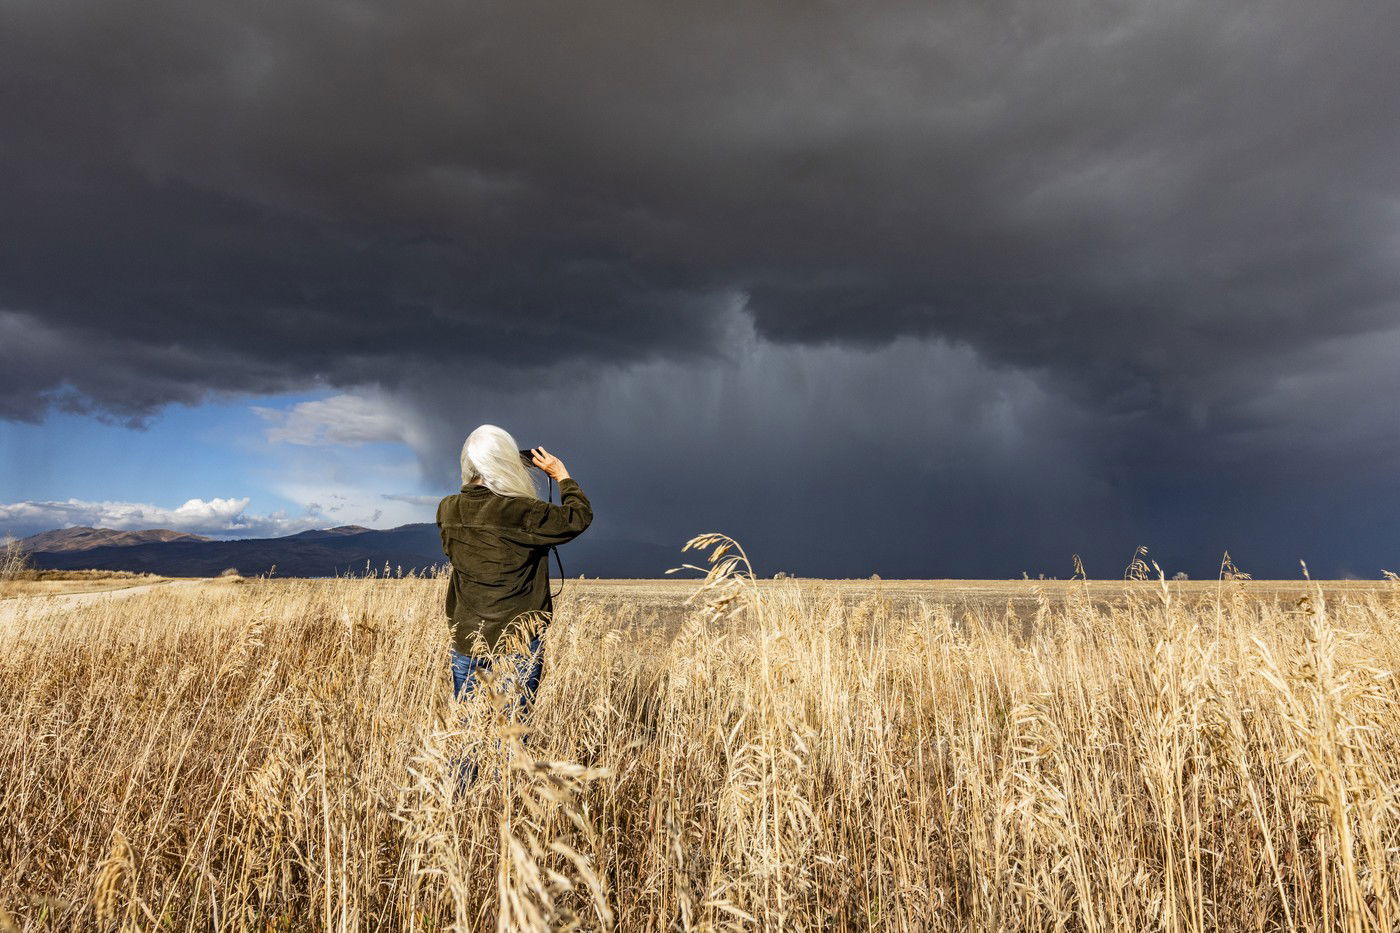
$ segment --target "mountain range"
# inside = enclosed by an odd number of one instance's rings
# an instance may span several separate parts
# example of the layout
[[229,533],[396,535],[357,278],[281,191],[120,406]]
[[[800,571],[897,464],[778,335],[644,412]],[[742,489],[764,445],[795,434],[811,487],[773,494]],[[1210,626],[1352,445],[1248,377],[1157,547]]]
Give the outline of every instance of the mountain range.
[[[41,569],[94,569],[145,572],[174,577],[207,577],[232,569],[247,577],[271,572],[280,577],[322,577],[378,571],[426,571],[446,562],[435,524],[419,523],[383,530],[344,526],[264,539],[218,540],[161,529],[130,531],[81,527],[46,531],[18,542],[29,554],[31,565]],[[592,538],[586,534],[560,550],[566,575],[617,578],[656,578],[685,560],[678,544],[674,547],[636,541]],[[551,571],[559,573],[551,558]]]
[[208,541],[212,539],[196,535],[164,529],[155,529],[135,531],[120,531],[111,529],[80,526],[42,532],[19,541],[20,546],[29,552],[44,551],[83,551],[101,547],[117,547],[174,541]]

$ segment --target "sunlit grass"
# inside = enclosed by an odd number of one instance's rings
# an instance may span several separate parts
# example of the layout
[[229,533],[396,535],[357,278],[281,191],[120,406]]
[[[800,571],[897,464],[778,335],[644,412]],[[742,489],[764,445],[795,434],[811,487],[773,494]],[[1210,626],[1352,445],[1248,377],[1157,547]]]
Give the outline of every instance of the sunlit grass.
[[[951,593],[910,604],[787,580],[752,586],[741,559],[716,573],[681,620],[659,618],[625,598],[566,591],[547,639],[546,674],[522,747],[519,727],[498,721],[485,690],[471,704],[450,703],[440,578],[259,581],[160,590],[47,615],[21,611],[0,623],[0,924],[59,929],[438,929],[1109,930],[1392,930],[1400,920],[1400,699],[1392,674],[1400,652],[1400,588],[1341,593],[1298,583],[1300,599],[1260,601],[1240,579],[1208,587],[1145,583],[1104,601],[1089,583],[1047,587],[1026,617],[961,611]],[[453,758],[468,751],[481,761],[481,781],[455,799]],[[720,562],[739,555],[716,537],[703,543]]]

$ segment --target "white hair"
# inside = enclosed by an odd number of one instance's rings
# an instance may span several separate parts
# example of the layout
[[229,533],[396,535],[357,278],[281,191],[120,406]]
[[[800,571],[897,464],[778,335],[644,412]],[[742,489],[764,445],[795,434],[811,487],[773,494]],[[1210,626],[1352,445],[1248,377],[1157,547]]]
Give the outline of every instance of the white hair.
[[507,431],[495,425],[483,424],[470,433],[463,445],[460,458],[462,482],[464,486],[479,479],[491,491],[502,495],[539,498],[539,492],[532,477],[522,461],[516,441]]

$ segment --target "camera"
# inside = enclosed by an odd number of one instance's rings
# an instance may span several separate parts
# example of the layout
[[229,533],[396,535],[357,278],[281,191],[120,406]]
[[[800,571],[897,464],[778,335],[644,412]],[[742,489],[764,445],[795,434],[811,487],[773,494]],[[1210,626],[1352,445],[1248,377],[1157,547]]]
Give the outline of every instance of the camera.
[[534,467],[536,466],[533,461],[533,454],[531,449],[521,449],[519,452],[521,458],[527,468]]

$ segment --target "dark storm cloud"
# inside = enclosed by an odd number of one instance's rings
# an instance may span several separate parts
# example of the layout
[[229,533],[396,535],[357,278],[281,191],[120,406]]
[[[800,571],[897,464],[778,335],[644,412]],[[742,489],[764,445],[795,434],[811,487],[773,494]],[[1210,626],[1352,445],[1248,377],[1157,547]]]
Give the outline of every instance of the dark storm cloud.
[[[1352,466],[1354,495],[1373,494],[1400,457],[1384,392],[1398,388],[1390,355],[1400,323],[1400,102],[1393,45],[1400,7],[1368,4],[1064,3],[604,3],[579,8],[532,2],[285,3],[237,7],[162,2],[9,2],[0,7],[0,334],[0,415],[36,419],[51,404],[133,417],[216,390],[272,392],[313,384],[386,386],[447,418],[471,388],[540,379],[579,398],[660,358],[682,374],[725,357],[737,307],[765,347],[816,346],[855,413],[894,432],[923,416],[907,397],[864,376],[865,356],[901,336],[968,348],[982,370],[1045,396],[1040,426],[1017,421],[1009,463],[1074,463],[1097,505],[1074,526],[1175,531],[1155,509],[1181,512],[1206,480],[1249,492],[1191,514],[1198,527],[1289,502],[1288,478]],[[962,501],[992,502],[1011,477],[972,460],[937,475],[985,492]],[[671,427],[687,399],[661,376],[615,403],[634,411],[661,398]],[[966,398],[955,415],[975,435],[993,414]],[[804,438],[810,457],[836,471],[853,461]],[[1327,488],[1313,498],[1355,513],[1359,501]]]
[[[817,575],[1013,575],[1069,564],[1066,521],[1086,514],[1119,532],[1114,503],[1096,469],[1092,417],[1056,399],[1025,374],[990,368],[969,348],[904,338],[879,348],[772,344],[737,326],[723,358],[682,363],[663,361],[576,380],[564,393],[549,385],[482,388],[463,394],[461,405],[419,406],[431,414],[420,432],[425,472],[449,490],[456,481],[457,453],[465,433],[481,421],[505,425],[522,445],[541,443],[562,455],[595,504],[595,538],[639,541],[676,548],[695,534],[716,529],[738,537],[764,574],[781,570]],[[440,385],[412,387],[420,400],[449,394]],[[675,549],[673,567],[686,557]]]

